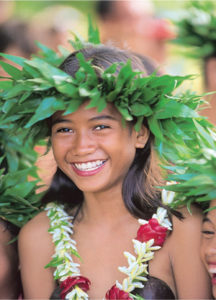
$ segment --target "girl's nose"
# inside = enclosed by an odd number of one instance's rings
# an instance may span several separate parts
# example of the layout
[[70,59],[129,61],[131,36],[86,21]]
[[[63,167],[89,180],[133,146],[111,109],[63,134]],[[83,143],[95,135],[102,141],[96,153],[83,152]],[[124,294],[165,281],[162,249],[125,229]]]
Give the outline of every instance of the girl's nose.
[[78,156],[82,156],[90,154],[94,152],[96,148],[96,142],[92,136],[89,135],[91,134],[85,133],[81,133],[77,134],[73,142],[72,148],[71,150],[72,154]]
[[205,250],[205,254],[210,257],[211,256],[215,256],[216,258],[216,236],[210,240],[206,246]]

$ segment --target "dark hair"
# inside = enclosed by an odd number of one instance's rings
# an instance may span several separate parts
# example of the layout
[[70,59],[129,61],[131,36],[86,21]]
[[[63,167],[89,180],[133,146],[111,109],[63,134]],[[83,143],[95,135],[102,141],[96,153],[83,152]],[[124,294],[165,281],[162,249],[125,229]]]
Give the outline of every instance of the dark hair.
[[[124,180],[122,193],[125,204],[130,213],[136,217],[149,219],[159,206],[163,206],[161,202],[160,191],[155,186],[162,184],[162,178],[154,150],[153,151],[154,136],[150,133],[149,137],[144,149],[137,149],[134,160]],[[100,45],[101,46],[89,46],[73,53],[69,55],[61,65],[60,68],[73,77],[79,68],[79,62],[75,55],[79,52],[82,52],[86,60],[91,60],[92,65],[95,66],[97,72],[97,67],[104,70],[112,64],[116,62],[127,62],[130,58],[133,69],[137,69],[146,73],[147,73],[142,60],[133,53],[123,50],[117,48]],[[66,204],[71,208],[73,208],[83,201],[83,192],[77,188],[75,185],[58,167],[50,187],[42,199],[43,203],[47,203],[53,201]],[[148,127],[145,120],[145,126]]]
[[114,8],[114,2],[116,1],[110,0],[98,0],[97,2],[96,0],[95,6],[95,10],[98,15],[101,19],[105,19],[110,15],[112,15]]
[[157,76],[159,76],[163,74],[159,71],[159,67],[157,63],[148,57],[134,52],[134,53],[142,62],[144,67],[145,67],[147,74],[148,75],[150,75],[155,72]]
[[10,234],[12,239],[16,237],[18,235],[20,228],[6,220],[4,220],[4,219],[0,217],[0,224],[5,228],[3,229],[9,231]]

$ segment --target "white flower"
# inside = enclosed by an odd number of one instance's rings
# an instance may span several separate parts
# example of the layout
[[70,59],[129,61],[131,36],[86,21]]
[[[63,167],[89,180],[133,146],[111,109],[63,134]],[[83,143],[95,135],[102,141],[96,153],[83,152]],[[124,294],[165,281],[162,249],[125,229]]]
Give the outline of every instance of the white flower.
[[138,288],[143,288],[144,286],[144,284],[140,282],[133,282],[132,286],[133,284],[133,289]]
[[61,237],[61,232],[60,228],[56,228],[52,233],[53,233],[53,239],[54,241],[58,241]]
[[151,217],[157,219],[160,225],[167,228],[167,229],[171,230],[172,226],[172,225],[168,219],[167,216],[167,210],[161,207],[160,206],[157,210],[157,211],[158,212]]
[[149,279],[147,277],[143,276],[137,276],[136,279],[142,281],[147,281]]
[[77,286],[71,291],[71,292],[66,295],[65,299],[72,300],[76,300],[76,299],[80,300],[84,300],[88,299],[88,295],[81,289]]
[[130,253],[126,251],[125,250],[124,255],[128,260],[129,264],[131,264],[131,263],[136,261],[136,257]]
[[62,229],[66,230],[65,231],[70,233],[71,235],[73,233],[72,229],[68,226],[62,225]]
[[116,281],[116,287],[120,289],[121,290],[123,290],[122,284],[119,283],[117,279]]
[[171,191],[170,191],[163,189],[161,194],[162,198],[162,202],[167,205],[172,203],[173,200],[175,196],[175,192]]
[[149,222],[143,219],[138,219],[139,224],[144,225],[148,223]]

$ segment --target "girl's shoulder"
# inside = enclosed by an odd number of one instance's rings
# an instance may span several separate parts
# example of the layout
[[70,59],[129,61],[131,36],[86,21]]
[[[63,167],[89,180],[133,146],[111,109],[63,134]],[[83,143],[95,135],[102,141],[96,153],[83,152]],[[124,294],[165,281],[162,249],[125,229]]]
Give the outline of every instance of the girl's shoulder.
[[203,215],[202,210],[199,208],[195,206],[191,206],[190,209],[190,213],[189,210],[188,211],[187,207],[182,207],[177,210],[182,214],[183,218],[182,219],[176,218],[178,217],[173,216],[172,223],[173,221],[173,235],[176,236],[182,233],[186,234],[185,230],[186,231],[187,230],[195,232],[199,231],[199,233],[200,233],[199,229],[202,223]]
[[51,260],[55,252],[55,248],[53,243],[51,234],[48,231],[50,225],[50,221],[48,217],[46,211],[42,211],[32,219],[21,229],[18,240],[20,263],[24,292],[25,298],[31,299],[35,299],[44,298],[48,299],[55,287],[55,283],[53,277],[54,268],[44,268]]
[[30,235],[31,237],[31,234],[43,234],[43,232],[49,233],[48,232],[48,230],[50,225],[50,221],[47,215],[47,213],[46,211],[42,211],[39,213],[29,221],[23,226],[20,232],[20,235]]
[[195,252],[199,253],[199,251],[201,240],[201,235],[203,215],[202,210],[195,206],[191,206],[190,213],[187,208],[188,207],[183,207],[177,210],[182,214],[183,218],[179,219],[173,215],[172,221],[173,225],[172,235],[171,233],[170,238],[169,247],[170,257],[175,257],[179,261],[182,257],[186,256],[184,260],[189,260],[193,256]]
[[48,253],[53,252],[53,249],[52,238],[48,230],[50,226],[50,220],[47,215],[47,211],[43,211],[39,213],[22,227],[19,234],[19,245],[21,244],[30,250],[34,251],[34,249],[38,249],[38,243],[40,244],[41,248],[46,248]]

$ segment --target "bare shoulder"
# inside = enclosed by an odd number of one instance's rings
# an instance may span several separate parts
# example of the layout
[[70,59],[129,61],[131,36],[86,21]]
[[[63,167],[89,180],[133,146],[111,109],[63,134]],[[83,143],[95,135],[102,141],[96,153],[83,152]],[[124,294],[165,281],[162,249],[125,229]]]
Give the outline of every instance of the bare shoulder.
[[43,251],[43,253],[50,257],[53,254],[54,250],[54,246],[52,242],[52,237],[48,230],[50,226],[50,222],[48,216],[47,218],[46,211],[42,212],[37,215],[24,226],[21,230],[19,234],[19,248],[25,248],[25,252],[29,250],[34,251]]
[[23,239],[27,238],[31,240],[35,240],[37,236],[38,237],[45,236],[43,235],[49,236],[48,230],[50,226],[49,218],[47,216],[45,211],[41,212],[32,219],[26,224],[25,224],[21,230],[19,235],[19,239]]
[[195,232],[199,232],[200,234],[200,229],[202,224],[203,214],[202,215],[202,210],[195,206],[191,206],[191,211],[190,213],[186,207],[183,207],[177,210],[182,214],[183,218],[181,220],[174,216],[173,219],[173,236],[181,235],[181,233],[185,235],[189,234],[191,231],[195,233]]
[[[42,299],[40,298],[48,299],[55,287],[55,283],[53,277],[53,269],[44,267],[50,262],[55,251],[53,242],[52,241],[52,237],[48,230],[50,226],[49,222],[49,218],[46,216],[46,212],[41,212],[26,224],[21,230],[18,241],[21,274],[24,293],[25,299]],[[44,286],[44,281],[46,283]]]

